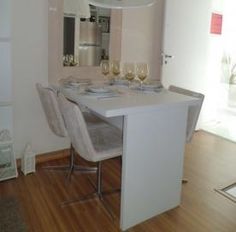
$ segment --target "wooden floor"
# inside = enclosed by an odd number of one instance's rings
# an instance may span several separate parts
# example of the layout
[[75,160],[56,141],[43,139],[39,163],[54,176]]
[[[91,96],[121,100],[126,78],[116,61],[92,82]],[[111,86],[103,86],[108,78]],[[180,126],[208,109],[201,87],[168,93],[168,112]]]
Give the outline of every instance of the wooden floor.
[[[191,143],[186,147],[184,176],[188,178],[189,182],[183,185],[182,198],[182,202],[180,206],[170,211],[155,217],[129,230],[129,232],[236,232],[236,204],[213,190],[222,185],[232,183],[236,181],[236,144],[230,142],[201,131],[196,133]],[[107,200],[117,218],[113,223],[98,200],[88,202],[83,204],[76,204],[62,208],[58,204],[64,200],[83,195],[94,190],[84,175],[74,174],[70,183],[65,183],[65,173],[48,171],[43,170],[39,165],[35,174],[24,176],[21,173],[18,179],[0,182],[0,197],[5,196],[15,196],[20,200],[23,215],[27,224],[29,231],[46,232],[111,232],[119,231],[119,215],[120,199],[119,194],[108,196]],[[114,187],[118,187],[120,183],[120,160],[113,160],[105,162],[103,172],[105,190]],[[49,162],[52,164],[63,164],[64,160]]]

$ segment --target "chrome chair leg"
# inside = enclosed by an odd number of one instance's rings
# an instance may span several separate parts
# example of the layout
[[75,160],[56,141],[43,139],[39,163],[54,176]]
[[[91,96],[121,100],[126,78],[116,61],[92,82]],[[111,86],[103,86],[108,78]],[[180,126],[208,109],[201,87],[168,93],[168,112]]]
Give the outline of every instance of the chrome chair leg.
[[93,187],[95,188],[95,192],[93,192],[85,196],[76,198],[66,201],[62,202],[59,206],[64,207],[74,203],[83,203],[87,201],[92,200],[96,198],[98,198],[102,204],[104,208],[112,220],[114,221],[115,217],[113,214],[111,209],[107,202],[104,200],[104,196],[107,195],[114,193],[120,192],[120,189],[111,189],[113,190],[103,192],[102,189],[102,162],[98,162],[97,165],[97,174],[96,187],[90,179],[89,180]]
[[73,152],[73,148],[71,144],[69,156],[70,156],[70,164],[68,165],[57,165],[47,166],[43,166],[42,169],[52,170],[59,171],[66,171],[70,169],[71,165],[71,157]]
[[42,167],[43,169],[59,171],[68,171],[67,178],[69,181],[71,177],[71,176],[74,171],[78,171],[82,173],[95,173],[97,171],[97,167],[88,167],[79,165],[75,165],[74,161],[75,159],[75,154],[73,146],[71,144],[70,151],[70,161],[68,165],[54,166],[50,166]]

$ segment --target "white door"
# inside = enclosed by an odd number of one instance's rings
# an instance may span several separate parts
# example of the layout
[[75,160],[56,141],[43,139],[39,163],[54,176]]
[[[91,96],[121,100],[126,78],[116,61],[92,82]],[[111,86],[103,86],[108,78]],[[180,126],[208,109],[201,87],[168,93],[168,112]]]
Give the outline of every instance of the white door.
[[204,88],[207,66],[207,52],[210,29],[211,5],[211,0],[165,0],[165,13],[163,41],[162,51],[163,53],[162,76],[162,81],[165,87],[167,87],[171,84],[186,88],[192,89],[192,90],[204,92]]

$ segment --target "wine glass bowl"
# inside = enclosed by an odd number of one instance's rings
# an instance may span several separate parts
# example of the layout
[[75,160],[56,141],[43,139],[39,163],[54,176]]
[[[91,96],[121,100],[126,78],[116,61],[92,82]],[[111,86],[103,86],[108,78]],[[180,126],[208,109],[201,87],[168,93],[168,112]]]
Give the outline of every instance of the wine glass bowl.
[[101,67],[101,71],[104,76],[107,76],[108,75],[110,71],[110,67],[109,62],[108,60],[102,60],[100,65]]
[[135,77],[135,67],[134,63],[124,63],[123,70],[125,77],[128,81],[129,83],[129,88],[131,83],[134,79]]
[[111,66],[112,74],[116,77],[118,77],[120,73],[120,62],[116,60],[114,60],[113,62],[112,60]]
[[105,82],[107,77],[108,78],[110,71],[110,64],[108,60],[102,60],[100,64],[101,70],[101,72],[104,76]]
[[149,71],[148,64],[146,63],[137,63],[136,66],[136,72],[137,76],[140,81],[140,87],[142,91],[142,89],[144,80],[147,78]]

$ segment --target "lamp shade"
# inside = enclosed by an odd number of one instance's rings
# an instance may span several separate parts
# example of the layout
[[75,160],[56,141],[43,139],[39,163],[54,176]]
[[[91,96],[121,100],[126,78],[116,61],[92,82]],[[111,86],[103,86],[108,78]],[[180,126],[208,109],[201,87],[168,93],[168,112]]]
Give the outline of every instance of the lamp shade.
[[134,8],[145,7],[153,5],[157,0],[88,0],[89,4],[99,7],[115,9],[121,9]]

